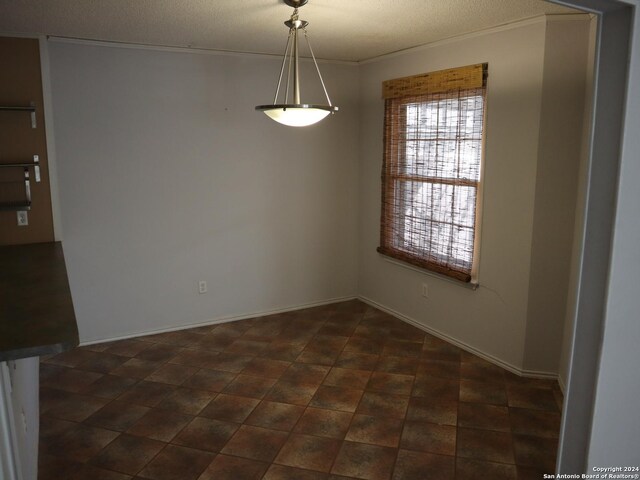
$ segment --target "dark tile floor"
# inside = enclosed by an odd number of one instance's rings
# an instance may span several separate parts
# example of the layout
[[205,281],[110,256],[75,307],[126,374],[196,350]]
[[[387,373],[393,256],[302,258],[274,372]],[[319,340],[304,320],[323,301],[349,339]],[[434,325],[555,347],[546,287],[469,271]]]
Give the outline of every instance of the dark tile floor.
[[40,480],[119,480],[134,479],[169,480],[322,479],[538,479],[554,470],[560,416],[561,394],[554,381],[520,378],[357,300],[299,311],[78,348],[41,361],[41,403]]

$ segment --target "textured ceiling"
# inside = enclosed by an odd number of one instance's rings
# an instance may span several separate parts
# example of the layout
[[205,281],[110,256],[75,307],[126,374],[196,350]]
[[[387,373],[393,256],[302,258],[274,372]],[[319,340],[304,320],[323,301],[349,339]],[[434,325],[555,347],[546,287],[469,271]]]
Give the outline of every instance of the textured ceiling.
[[[290,16],[292,9],[279,0],[254,0],[250,1],[226,0],[0,0],[0,34],[39,34],[95,40],[245,52],[281,54],[286,40],[286,29],[282,22]],[[317,58],[358,61],[451,37],[547,13],[552,14],[572,13],[572,10],[539,0],[311,0],[300,10],[300,17],[310,22],[308,30]]]

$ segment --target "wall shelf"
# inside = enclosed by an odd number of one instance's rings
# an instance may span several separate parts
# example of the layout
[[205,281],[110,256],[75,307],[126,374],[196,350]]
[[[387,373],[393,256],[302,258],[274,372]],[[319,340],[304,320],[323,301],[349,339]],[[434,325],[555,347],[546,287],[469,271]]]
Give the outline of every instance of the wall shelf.
[[33,104],[29,106],[0,106],[0,111],[25,112],[29,112],[31,119],[31,128],[37,128],[36,117],[36,108]]
[[31,210],[31,202],[25,202],[19,203],[21,202],[10,203],[8,202],[0,204],[0,211],[27,211]]
[[34,154],[32,162],[22,162],[6,164],[0,164],[0,169],[5,168],[23,168],[23,179],[20,181],[13,181],[0,183],[1,188],[0,195],[0,211],[23,211],[31,209],[31,198],[30,169],[34,168],[34,176],[35,182],[40,182],[40,175],[39,156]]
[[[22,168],[24,176],[22,181],[1,182],[0,201],[0,211],[17,211],[30,210],[31,202],[30,168],[34,168],[34,177],[36,182],[40,182],[40,175],[39,156],[34,154],[32,162],[20,162],[5,164],[0,164],[0,169],[5,169]],[[37,127],[36,118],[36,106],[32,104],[28,106],[0,106],[0,112],[25,112],[30,114],[32,130]]]

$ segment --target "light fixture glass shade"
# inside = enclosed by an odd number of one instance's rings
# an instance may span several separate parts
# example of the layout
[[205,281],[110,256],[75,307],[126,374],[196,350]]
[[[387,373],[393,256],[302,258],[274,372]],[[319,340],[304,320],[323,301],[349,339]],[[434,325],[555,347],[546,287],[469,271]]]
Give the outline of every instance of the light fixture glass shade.
[[272,119],[280,123],[288,126],[299,127],[308,126],[316,123],[320,121],[330,114],[338,110],[337,106],[323,106],[303,104],[292,104],[290,105],[265,105],[257,106],[256,109],[262,111]]

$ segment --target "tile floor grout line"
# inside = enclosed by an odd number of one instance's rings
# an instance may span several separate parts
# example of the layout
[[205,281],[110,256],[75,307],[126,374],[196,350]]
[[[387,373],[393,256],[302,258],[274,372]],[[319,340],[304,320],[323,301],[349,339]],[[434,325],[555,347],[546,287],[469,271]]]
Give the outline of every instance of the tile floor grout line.
[[[287,431],[287,437],[273,457],[273,458],[269,463],[269,465],[265,471],[264,475],[263,473],[263,478],[265,477],[272,465],[277,464],[275,465],[280,465],[276,463],[275,463],[280,453],[291,437],[292,436],[295,425],[294,426],[288,433]],[[240,426],[238,430],[244,425],[246,425],[246,421],[260,404],[264,401],[268,401],[267,398],[277,383],[277,380],[269,389],[261,399],[259,399],[260,401],[252,410],[243,421]],[[303,411],[303,413],[297,421],[296,426],[297,424],[304,413]],[[295,361],[290,364],[288,368],[290,368],[295,362]],[[233,436],[226,442],[228,443],[233,437]],[[328,373],[328,371],[323,378],[324,381],[324,379]],[[314,334],[311,338],[315,337],[315,332]],[[308,404],[305,408],[305,412],[308,406]],[[240,376],[241,372],[237,374]],[[221,451],[225,448],[223,447],[222,447]],[[283,376],[286,371],[286,369],[284,373],[283,371]],[[327,322],[323,321],[323,324]],[[257,358],[261,358],[259,357],[254,357]]]
[[[545,415],[550,414],[542,429],[533,429],[525,426],[523,433],[519,434],[529,446],[533,441],[535,458],[545,459],[544,455],[551,455],[550,445],[557,442],[557,438],[549,434],[554,424],[554,419],[560,409],[558,406],[559,398],[553,390],[554,386],[545,382],[519,382],[506,374],[503,368],[495,371],[482,368],[483,362],[476,363],[470,353],[462,356],[460,349],[453,350],[444,342],[445,349],[440,349],[440,342],[435,342],[433,354],[425,355],[425,346],[430,338],[438,339],[422,331],[421,349],[415,357],[411,354],[405,359],[403,347],[415,342],[410,331],[405,331],[390,320],[385,320],[386,315],[368,307],[362,308],[355,305],[359,310],[341,310],[334,305],[325,311],[317,310],[308,319],[308,325],[314,329],[310,337],[300,335],[303,329],[294,336],[298,339],[304,338],[304,343],[284,342],[286,353],[286,345],[303,345],[294,357],[287,360],[287,369],[294,365],[319,365],[327,368],[309,401],[304,406],[299,416],[288,430],[283,430],[287,437],[275,454],[273,461],[269,462],[258,461],[266,466],[265,476],[272,465],[281,465],[274,462],[284,447],[295,435],[300,434],[319,439],[333,438],[338,446],[337,454],[333,457],[329,471],[326,475],[331,475],[342,450],[347,441],[346,437],[353,426],[355,418],[367,392],[384,396],[397,394],[398,389],[383,388],[386,381],[394,382],[393,375],[406,375],[408,366],[413,362],[417,362],[412,372],[411,387],[406,397],[408,402],[402,418],[397,421],[402,422],[398,442],[395,448],[395,456],[388,459],[385,468],[390,467],[392,474],[398,466],[399,454],[409,419],[410,403],[414,398],[413,393],[421,378],[441,380],[445,383],[457,381],[457,395],[454,452],[452,456],[432,453],[428,450],[420,449],[421,444],[412,443],[407,450],[419,454],[435,455],[453,460],[453,473],[457,476],[463,473],[458,470],[458,460],[464,459],[479,465],[483,463],[503,465],[518,468],[522,467],[528,471],[535,471],[538,467],[527,465],[519,465],[515,456],[515,446],[513,424],[514,409],[522,410],[522,416],[531,411],[531,416],[523,419],[545,418]],[[51,455],[51,458],[60,458],[62,462],[58,468],[78,468],[84,465],[91,468],[97,468],[90,461],[106,449],[119,438],[126,435],[137,438],[148,438],[159,442],[163,447],[136,473],[138,474],[154,461],[171,446],[187,448],[212,455],[212,460],[199,475],[208,469],[218,455],[227,455],[220,452],[233,436],[217,451],[201,450],[197,447],[187,447],[173,442],[198,418],[208,419],[200,414],[222,395],[232,395],[249,398],[257,402],[251,411],[241,423],[230,422],[239,429],[244,425],[252,426],[246,422],[261,404],[266,406],[268,402],[294,406],[298,406],[287,401],[281,402],[267,399],[285,372],[273,377],[274,382],[262,395],[256,385],[257,390],[248,389],[248,397],[246,392],[235,393],[231,391],[225,394],[224,390],[240,376],[258,377],[265,376],[254,373],[244,373],[252,362],[263,360],[276,360],[283,357],[267,356],[267,347],[277,340],[280,335],[259,334],[257,329],[252,335],[247,332],[261,324],[253,319],[243,323],[238,323],[228,338],[230,343],[224,342],[212,350],[200,342],[208,335],[212,334],[221,325],[215,325],[202,332],[189,332],[189,328],[176,335],[176,332],[156,337],[124,340],[120,342],[109,342],[110,346],[105,348],[97,347],[87,351],[93,353],[82,359],[82,355],[67,355],[57,362],[54,355],[52,362],[42,361],[52,367],[49,371],[48,391],[49,405],[40,416],[59,422],[67,422],[69,428],[85,427],[91,429],[100,429],[118,434],[85,461],[79,463],[70,457]],[[102,409],[115,408],[116,402],[125,402],[124,395],[139,386],[142,382],[153,383],[172,388],[172,392],[184,389],[202,390],[212,396],[197,413],[181,414],[190,419],[167,440],[157,440],[141,434],[127,433],[151,412],[164,410],[160,406],[164,400],[157,402],[138,403],[126,401],[127,405],[143,407],[146,411],[122,431],[96,424],[84,423]],[[458,455],[460,422],[462,404],[495,406],[495,402],[485,403],[488,398],[476,398],[479,402],[460,402],[463,380],[502,392],[504,396],[508,415],[510,447],[513,463],[506,463],[489,460],[485,454],[462,457]],[[336,403],[329,407],[314,407],[310,405],[320,388],[327,385],[323,384],[335,369],[348,370],[355,370],[368,372],[367,380],[361,388],[357,388],[361,393],[354,410],[350,412],[335,409]],[[307,412],[314,408],[335,412],[349,413],[350,417],[344,434],[340,438],[326,437],[315,433],[295,432],[298,426]],[[328,365],[312,363],[305,363],[304,359],[298,360],[311,342],[320,336],[346,338],[347,340]],[[245,356],[250,359],[238,371],[216,370],[216,365],[201,361],[196,366],[189,363],[171,363],[184,351],[208,352],[213,356],[228,355],[230,360]],[[185,386],[189,379],[202,371],[210,371],[234,375],[218,392],[196,386]],[[111,375],[111,372],[133,359],[157,363],[144,377],[128,377],[123,375],[134,372],[122,371],[120,375]],[[91,412],[80,421],[67,419],[73,415],[57,407],[67,396],[81,402],[83,398],[96,400],[81,407]],[[115,396],[103,397],[93,394],[101,391],[92,390],[92,386],[104,378],[110,377],[132,380],[133,384],[125,386],[126,382],[120,385],[122,392],[113,384]],[[353,339],[358,339],[360,348],[355,350],[348,350],[353,353],[350,367],[338,366],[339,360],[346,352],[347,344]],[[168,365],[172,365],[172,370],[178,371],[185,370],[185,374],[192,370],[191,374],[180,380],[179,375],[164,377],[160,375],[156,380],[148,378]],[[266,342],[265,348],[255,351],[246,351],[247,344],[237,344],[238,349],[227,350],[232,344],[244,337],[246,341]],[[358,357],[366,348],[361,347],[367,343],[378,345],[381,350],[375,357],[374,362],[362,367],[363,362],[369,362],[373,357]],[[147,360],[144,356],[144,351],[153,349],[169,351],[173,350],[172,355],[164,356],[160,359]],[[331,323],[332,318],[343,316],[348,320],[357,316],[358,320],[351,329],[339,328],[340,322]],[[478,432],[484,431],[502,433],[501,429],[495,430],[490,426],[484,427],[482,423],[472,422],[473,424],[463,428]],[[368,446],[379,446],[375,437],[369,437],[365,435],[356,444]],[[55,376],[67,374],[72,371],[83,372],[82,376],[67,375],[63,385],[55,385]],[[356,330],[366,318],[373,318],[371,329],[362,331],[356,334]],[[123,361],[108,371],[100,365],[108,365],[115,357],[122,357]],[[300,315],[285,318],[282,324],[287,326],[299,319],[305,318],[304,313]],[[451,372],[448,366],[449,362],[453,365],[458,364],[458,375],[450,379]],[[336,388],[351,388],[351,384],[344,384],[339,373]],[[393,335],[382,338],[377,328],[388,329]],[[380,390],[371,383],[376,374],[380,374]],[[60,434],[51,433],[51,439],[60,438],[70,430],[62,430]],[[306,467],[294,467],[282,464],[282,468],[300,468],[305,471],[320,472]],[[517,406],[510,407],[512,393],[518,396]],[[147,347],[138,351],[135,343],[150,343]],[[283,432],[282,428],[262,427],[269,431]],[[323,354],[314,355],[312,349],[308,358],[323,358]],[[378,371],[385,359],[396,359],[388,362],[382,370]],[[382,416],[369,412],[375,418],[386,418],[387,412]],[[93,375],[99,375],[90,382],[83,384]],[[159,379],[169,380],[174,379],[177,383],[167,383]],[[451,360],[449,353],[458,355],[456,360]],[[460,370],[463,365],[467,365],[464,376]],[[99,355],[108,355],[101,364]],[[326,328],[324,333],[319,333],[329,325],[337,327],[333,329]],[[111,468],[98,467],[108,471],[119,472]],[[536,460],[527,460],[527,463],[536,465]],[[553,409],[549,408],[550,397],[553,401]],[[229,423],[228,419],[223,418],[217,421]],[[427,367],[430,363],[432,367],[421,370],[422,365]],[[441,360],[446,360],[447,365],[440,365]],[[535,441],[544,443],[536,447]],[[502,408],[503,403],[499,401],[497,405]],[[438,424],[427,420],[426,424]],[[247,461],[248,457],[236,457]],[[168,393],[162,397],[167,398],[172,394]],[[96,404],[102,405],[94,410]],[[106,389],[103,393],[111,393]],[[117,412],[113,412],[115,420]],[[535,417],[538,413],[543,417]],[[384,375],[390,376],[383,380]],[[59,390],[56,386],[63,386]],[[346,330],[352,333],[345,334]],[[428,395],[424,398],[433,398]],[[65,462],[70,463],[65,467]],[[468,469],[470,464],[466,463]]]
[[[358,402],[358,404],[353,412],[349,412],[351,416],[349,423],[346,429],[343,437],[340,441],[340,445],[336,454],[333,460],[329,469],[328,475],[331,475],[342,450],[346,441],[346,437],[352,425],[355,418],[356,412],[364,395],[364,391]],[[364,311],[361,317],[355,327],[354,332],[361,323],[364,317]],[[348,339],[337,358],[339,358],[345,351],[346,346],[349,341]],[[353,332],[349,337],[350,340],[352,338]],[[376,366],[379,360],[379,356],[376,362]]]
[[[277,458],[282,450],[289,440],[294,434],[295,428],[298,424],[310,406],[310,404],[315,396],[315,395],[322,384],[323,380],[324,381],[331,371],[332,367],[330,366],[328,371],[326,372],[321,381],[321,382],[316,390],[316,391],[305,407],[304,411],[303,412],[298,419],[295,424],[289,432],[287,438],[283,443],[277,454],[275,455],[274,460],[270,463],[274,464],[277,459]],[[333,461],[328,473],[326,474],[330,475],[333,467]],[[341,446],[338,450],[334,459],[334,463],[340,451]],[[262,477],[264,478],[268,472],[270,468],[270,466]],[[314,437],[319,438],[326,438],[324,437],[318,436],[314,436]],[[323,321],[323,326],[326,325],[326,321],[327,320]],[[312,338],[312,339],[317,335],[317,331]],[[345,440],[341,440],[341,445],[344,441]],[[306,347],[308,343],[304,346],[306,350]],[[292,364],[292,366],[295,362],[295,360]],[[302,355],[302,352],[299,354]],[[316,470],[312,470],[310,471],[314,471]],[[319,331],[322,327],[318,330]],[[313,408],[315,407],[310,407]]]

